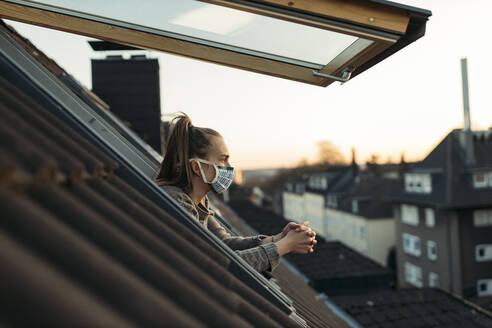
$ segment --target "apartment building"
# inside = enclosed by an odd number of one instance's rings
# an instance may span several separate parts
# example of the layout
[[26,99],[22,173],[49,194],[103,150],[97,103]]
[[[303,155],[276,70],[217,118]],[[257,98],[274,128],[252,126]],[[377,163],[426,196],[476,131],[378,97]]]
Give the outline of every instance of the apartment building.
[[399,287],[440,287],[490,309],[492,301],[492,128],[484,131],[453,130],[433,149],[423,161],[409,165],[399,192],[395,194],[396,240],[397,249],[398,283]]
[[326,225],[325,214],[326,204],[335,204],[343,198],[347,191],[357,178],[359,170],[357,166],[354,162],[352,165],[336,166],[332,167],[320,172],[314,172],[306,173],[300,178],[294,180],[287,183],[287,189],[283,194],[283,213],[286,218],[298,222],[308,220],[312,228],[319,234],[329,239],[328,230]]
[[400,170],[400,165],[392,165],[388,167],[383,165],[379,168],[373,165],[370,170],[360,171],[356,164],[352,162],[352,165],[335,167],[325,171],[305,174],[303,179],[292,180],[287,185],[287,189],[283,194],[283,201],[284,217],[297,222],[308,220],[312,228],[329,241],[338,240],[385,266],[389,250],[395,243],[393,212],[392,205],[388,198],[395,186]]
[[390,179],[372,176],[362,176],[350,189],[345,197],[337,204],[327,202],[325,210],[326,234],[331,240],[341,240],[347,245],[377,262],[382,265],[386,265],[387,263],[390,250],[395,244],[393,209],[392,203],[388,199],[398,184],[397,179]]

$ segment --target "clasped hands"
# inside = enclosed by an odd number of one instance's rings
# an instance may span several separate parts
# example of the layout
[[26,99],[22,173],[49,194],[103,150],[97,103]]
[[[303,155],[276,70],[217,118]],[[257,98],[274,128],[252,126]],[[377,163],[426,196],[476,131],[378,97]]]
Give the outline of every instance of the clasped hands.
[[273,237],[273,239],[277,246],[280,256],[282,256],[290,252],[298,254],[308,254],[314,252],[313,248],[317,243],[316,237],[316,233],[309,228],[309,221],[304,222],[299,224],[300,223],[291,222],[287,224],[281,232]]

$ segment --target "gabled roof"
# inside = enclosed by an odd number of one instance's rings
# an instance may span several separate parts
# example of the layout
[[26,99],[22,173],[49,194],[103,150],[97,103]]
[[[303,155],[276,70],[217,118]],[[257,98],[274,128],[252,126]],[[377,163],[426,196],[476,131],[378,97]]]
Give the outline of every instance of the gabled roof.
[[442,290],[429,288],[420,289],[390,290],[366,294],[334,297],[333,300],[364,327],[384,328],[389,327],[477,327],[492,327],[492,314],[462,299],[456,297]]
[[466,154],[463,141],[466,136],[466,132],[462,130],[453,130],[420,162],[413,163],[408,165],[407,173],[431,173],[432,185],[432,192],[428,194],[407,193],[402,182],[399,192],[395,193],[393,199],[400,202],[418,203],[441,207],[452,208],[480,206],[488,206],[492,197],[492,188],[482,188],[478,189],[473,187],[473,173],[482,170],[489,172],[492,171],[492,136],[490,128],[488,131],[475,131],[469,132],[471,137],[472,154],[474,159],[473,163],[467,163]]
[[398,180],[372,176],[362,176],[359,182],[352,185],[350,189],[340,203],[338,209],[346,212],[353,213],[352,208],[352,200],[357,200],[358,204],[358,210],[355,214],[369,219],[376,218],[391,218],[393,215],[393,204],[388,198],[401,186]]
[[305,173],[305,178],[308,179],[312,176],[319,176],[327,178],[327,189],[325,190],[313,189],[309,187],[309,184],[306,184],[306,190],[310,192],[326,194],[338,194],[346,192],[349,187],[354,181],[355,177],[358,173],[358,168],[355,164],[353,165],[337,165],[329,167],[321,171],[315,172],[309,172]]
[[[0,270],[0,285],[5,293],[1,299],[0,315],[3,324],[10,326],[42,325],[51,326],[149,326],[158,325],[194,327],[208,326],[241,327],[299,327],[299,323],[260,294],[259,290],[246,285],[247,271],[241,271],[240,280],[232,258],[199,235],[187,225],[184,214],[177,217],[172,204],[157,204],[155,194],[149,197],[140,191],[139,178],[116,153],[80,132],[91,133],[74,124],[69,113],[33,83],[3,52],[3,47],[0,51],[1,76],[0,81],[0,113],[0,207],[2,214],[0,229],[1,262],[8,264]],[[10,32],[2,30],[0,37]],[[22,90],[15,84],[22,84]]]

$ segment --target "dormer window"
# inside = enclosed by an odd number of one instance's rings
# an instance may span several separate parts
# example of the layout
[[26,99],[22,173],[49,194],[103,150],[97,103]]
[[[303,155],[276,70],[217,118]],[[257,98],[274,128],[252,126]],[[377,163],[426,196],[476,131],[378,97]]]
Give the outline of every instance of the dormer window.
[[321,180],[321,189],[326,190],[327,188],[327,179],[326,177],[322,177]]
[[492,187],[492,172],[477,172],[473,174],[473,187],[476,188],[481,188]]
[[326,177],[318,176],[313,176],[309,178],[309,186],[311,189],[322,190],[326,190],[327,188],[327,179]]
[[432,193],[431,175],[429,174],[414,173],[405,174],[405,191],[413,193]]

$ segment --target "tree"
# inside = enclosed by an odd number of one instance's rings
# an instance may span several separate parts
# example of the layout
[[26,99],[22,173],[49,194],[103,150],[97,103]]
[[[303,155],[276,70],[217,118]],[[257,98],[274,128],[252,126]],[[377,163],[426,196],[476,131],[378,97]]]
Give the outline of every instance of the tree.
[[326,165],[335,165],[346,164],[346,160],[336,145],[334,145],[331,141],[323,140],[316,143],[318,148],[317,159],[317,164]]
[[305,157],[301,158],[296,165],[296,167],[305,167],[309,165],[309,162],[307,158]]
[[376,154],[371,154],[369,159],[366,162],[366,164],[378,164],[380,157],[380,155]]

